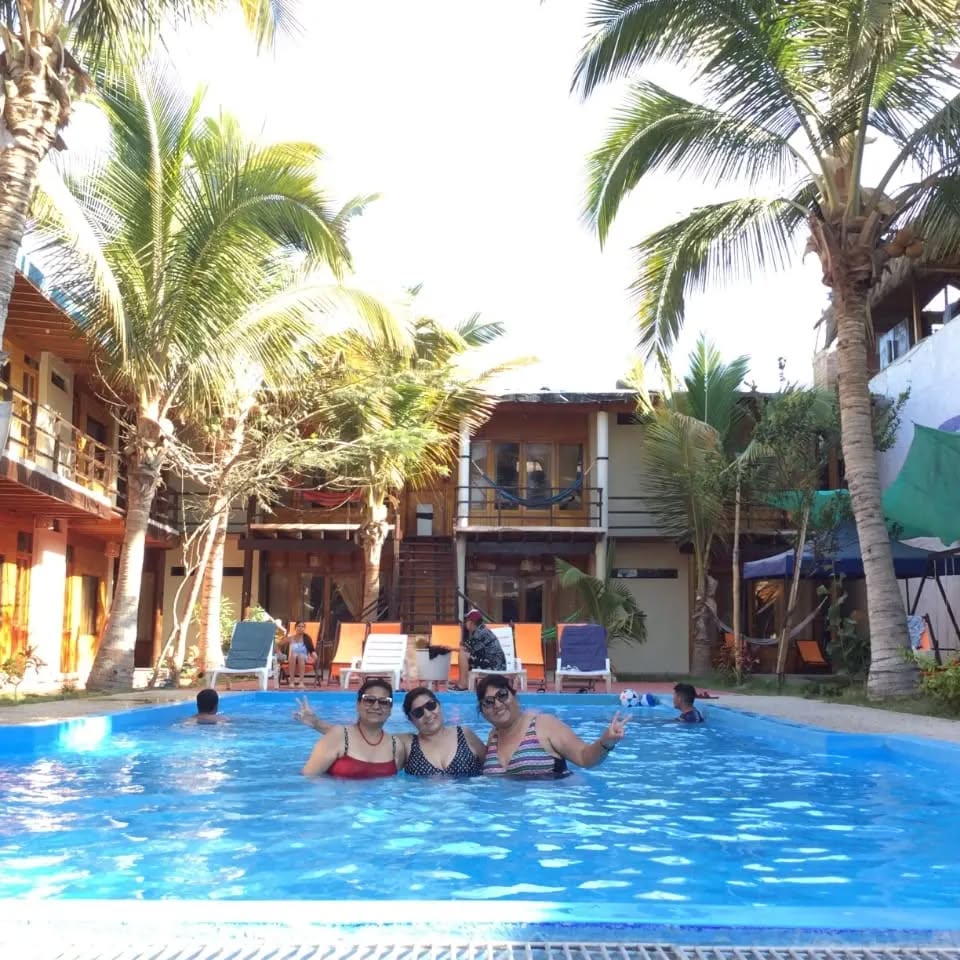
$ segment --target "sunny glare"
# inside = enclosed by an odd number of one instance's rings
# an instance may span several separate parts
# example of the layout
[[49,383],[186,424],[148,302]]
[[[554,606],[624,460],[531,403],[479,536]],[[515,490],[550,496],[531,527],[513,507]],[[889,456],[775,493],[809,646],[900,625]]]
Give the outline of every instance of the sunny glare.
[[[634,275],[630,246],[648,232],[715,196],[705,185],[676,178],[651,178],[625,205],[604,250],[580,218],[587,155],[599,142],[620,91],[606,90],[585,105],[569,92],[573,65],[585,31],[586,0],[486,0],[469,4],[458,0],[368,0],[306,0],[300,5],[301,32],[254,59],[253,43],[237,21],[227,19],[178,37],[170,51],[186,86],[208,85],[207,110],[236,113],[251,135],[315,141],[328,153],[327,180],[337,201],[365,192],[381,195],[353,227],[351,242],[356,262],[355,283],[389,297],[419,282],[423,309],[452,322],[479,311],[485,319],[503,321],[509,334],[486,359],[536,355],[540,362],[507,375],[501,386],[510,389],[611,389],[631,364],[636,335],[628,287]],[[751,379],[762,389],[776,389],[779,357],[786,357],[785,379],[809,383],[816,322],[827,299],[814,256],[801,265],[799,251],[795,267],[784,275],[768,272],[689,299],[686,326],[674,359],[679,370],[699,333],[706,330],[728,358],[747,353],[752,357]],[[652,78],[679,93],[689,92],[681,76],[665,67]]]

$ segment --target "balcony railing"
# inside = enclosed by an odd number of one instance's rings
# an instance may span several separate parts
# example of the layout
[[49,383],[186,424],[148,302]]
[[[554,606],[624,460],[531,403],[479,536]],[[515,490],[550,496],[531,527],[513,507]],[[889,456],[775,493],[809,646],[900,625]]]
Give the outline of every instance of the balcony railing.
[[[654,508],[657,497],[653,495],[630,496],[609,496],[608,531],[612,537],[620,536],[657,537],[663,535]],[[743,533],[772,532],[791,528],[788,517],[783,511],[765,504],[748,502],[744,504],[741,511],[741,529]],[[732,526],[732,512],[730,520]]]
[[255,522],[262,523],[288,522],[310,524],[358,524],[363,522],[363,503],[348,491],[326,491],[291,489],[284,492],[277,503],[271,508],[271,512],[258,513],[255,518]]
[[475,487],[457,487],[457,515],[466,512],[469,526],[494,527],[575,527],[600,528],[602,513],[602,491],[600,487],[562,488],[557,487],[515,490]]
[[13,404],[9,439],[5,451],[18,460],[32,464],[92,493],[115,500],[119,467],[119,456],[114,450],[85,433],[56,411],[31,399],[8,385],[0,383],[3,398]]
[[[120,455],[114,449],[85,433],[58,412],[29,398],[0,380],[0,396],[12,404],[10,433],[5,452],[24,464],[31,464],[90,493],[106,499],[111,506],[124,513],[126,508],[126,480]],[[178,527],[179,506],[177,493],[162,486],[158,491],[151,509],[151,519],[174,528]]]

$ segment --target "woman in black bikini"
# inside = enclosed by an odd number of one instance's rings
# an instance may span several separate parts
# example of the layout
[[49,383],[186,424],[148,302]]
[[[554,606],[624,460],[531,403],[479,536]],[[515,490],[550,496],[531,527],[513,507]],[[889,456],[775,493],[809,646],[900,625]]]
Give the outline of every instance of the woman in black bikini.
[[[481,774],[486,749],[484,744],[473,730],[463,726],[451,727],[445,725],[441,705],[434,692],[424,686],[408,691],[403,702],[404,713],[417,730],[415,734],[396,734],[395,738],[405,758],[404,773],[415,776],[469,777]],[[303,697],[293,715],[294,719],[322,733],[329,731],[334,726],[319,718]]]
[[408,691],[403,702],[404,713],[417,730],[416,734],[400,735],[409,739],[404,770],[408,775],[425,776],[469,777],[481,774],[486,749],[484,744],[472,730],[462,726],[450,727],[445,725],[441,705],[432,691],[424,686]]

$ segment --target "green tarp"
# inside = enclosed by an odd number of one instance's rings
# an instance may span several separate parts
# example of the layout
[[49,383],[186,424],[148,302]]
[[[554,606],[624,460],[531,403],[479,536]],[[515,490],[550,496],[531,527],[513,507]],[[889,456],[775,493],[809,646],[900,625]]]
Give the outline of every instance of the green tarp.
[[817,491],[812,494],[803,491],[793,490],[782,491],[765,497],[765,501],[770,505],[786,511],[794,515],[797,522],[806,503],[810,502],[811,512],[809,523],[815,528],[821,527],[825,518],[830,526],[837,525],[852,517],[849,505],[849,491],[845,489]]
[[896,479],[884,493],[882,503],[888,524],[895,525],[897,539],[910,539],[918,537],[937,537],[947,546],[960,539],[960,433],[951,432],[915,425],[913,439],[905,461]]

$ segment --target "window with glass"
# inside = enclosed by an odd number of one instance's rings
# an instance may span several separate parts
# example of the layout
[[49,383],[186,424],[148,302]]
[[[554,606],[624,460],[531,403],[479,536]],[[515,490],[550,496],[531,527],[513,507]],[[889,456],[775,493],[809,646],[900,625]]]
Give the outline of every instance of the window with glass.
[[476,441],[471,446],[470,506],[474,512],[483,507],[495,506],[497,510],[580,510],[584,501],[581,485],[583,481],[583,445],[578,443],[559,443],[547,441],[513,442],[501,441]]

